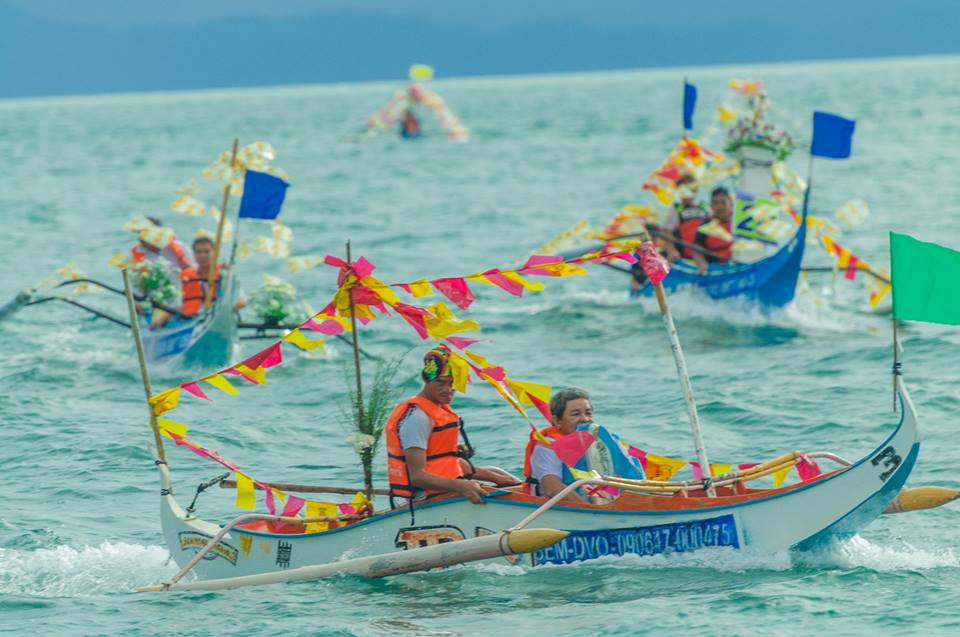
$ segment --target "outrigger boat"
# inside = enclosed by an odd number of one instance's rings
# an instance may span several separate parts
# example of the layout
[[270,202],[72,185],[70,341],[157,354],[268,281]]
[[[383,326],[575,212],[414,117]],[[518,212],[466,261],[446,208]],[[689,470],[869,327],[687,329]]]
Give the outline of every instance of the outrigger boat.
[[[194,515],[194,503],[185,510],[177,500],[156,419],[153,415],[156,466],[159,470],[162,530],[172,556],[181,569],[170,581],[140,590],[205,590],[319,577],[340,573],[377,576],[504,556],[516,563],[515,553],[530,552],[529,565],[565,564],[609,556],[667,554],[713,548],[772,552],[790,549],[805,550],[849,538],[883,514],[936,507],[959,496],[959,491],[930,487],[903,489],[919,453],[917,413],[901,377],[895,377],[900,420],[872,452],[852,463],[830,453],[789,453],[765,463],[705,479],[681,481],[638,480],[596,475],[579,479],[548,500],[527,494],[523,487],[487,489],[484,506],[476,506],[457,494],[445,494],[393,508],[362,514],[302,518],[282,515],[244,514],[222,526]],[[651,243],[640,246],[644,267],[656,291],[686,398],[700,466],[709,466],[683,357],[661,283],[667,269]],[[788,469],[814,457],[832,461],[840,467],[780,488],[750,487],[750,482]],[[603,504],[578,504],[562,499],[575,489],[613,489],[619,496]],[[350,492],[331,488],[260,484],[267,490]],[[223,486],[228,473],[200,486],[199,492],[218,482]],[[544,528],[524,536],[533,522]],[[511,547],[509,537],[517,537],[519,546]],[[150,396],[149,381],[144,367],[145,386]],[[316,522],[330,527],[315,531]],[[175,436],[178,445],[189,441]]]

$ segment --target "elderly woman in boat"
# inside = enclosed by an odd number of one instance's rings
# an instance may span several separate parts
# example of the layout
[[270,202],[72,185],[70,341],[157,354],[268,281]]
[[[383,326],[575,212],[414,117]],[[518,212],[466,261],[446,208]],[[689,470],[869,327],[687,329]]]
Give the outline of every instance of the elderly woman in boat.
[[[626,453],[615,436],[593,422],[592,402],[588,393],[582,389],[572,387],[559,390],[551,396],[550,409],[554,424],[530,435],[525,454],[524,465],[524,475],[532,493],[547,498],[555,496],[576,480],[574,473],[596,471],[602,475],[613,475],[634,479],[644,479],[644,472],[638,461]],[[568,466],[553,447],[558,443],[578,431],[588,432],[594,440],[573,466]],[[564,499],[584,503],[590,502],[589,498],[572,490]],[[571,454],[565,452],[564,457],[570,458]]]
[[483,504],[485,491],[480,481],[490,482],[498,486],[511,486],[521,483],[516,477],[499,468],[490,466],[476,467],[468,459],[474,454],[467,437],[463,435],[464,444],[460,445],[460,437],[463,433],[463,420],[449,407],[454,394],[452,371],[449,363],[450,351],[446,346],[441,345],[426,353],[421,375],[424,385],[420,393],[402,402],[394,409],[385,426],[390,497],[417,500],[443,492],[457,492],[476,504]]

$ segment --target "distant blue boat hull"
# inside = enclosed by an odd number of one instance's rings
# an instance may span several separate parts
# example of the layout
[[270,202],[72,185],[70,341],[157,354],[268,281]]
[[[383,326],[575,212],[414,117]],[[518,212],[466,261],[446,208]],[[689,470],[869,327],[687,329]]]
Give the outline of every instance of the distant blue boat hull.
[[[806,223],[801,223],[796,235],[776,253],[755,263],[727,265],[710,264],[708,274],[700,275],[695,266],[687,262],[677,262],[671,265],[671,271],[662,283],[670,293],[684,286],[694,286],[703,290],[711,299],[722,299],[740,297],[754,302],[763,309],[771,309],[783,307],[792,301],[794,297],[806,240]],[[647,285],[633,292],[633,296],[652,296],[652,286]]]

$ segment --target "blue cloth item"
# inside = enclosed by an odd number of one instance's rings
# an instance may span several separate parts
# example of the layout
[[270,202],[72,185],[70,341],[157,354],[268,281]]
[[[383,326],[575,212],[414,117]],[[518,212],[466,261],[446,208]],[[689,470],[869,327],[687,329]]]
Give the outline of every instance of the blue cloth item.
[[815,111],[813,115],[813,139],[810,152],[812,156],[816,156],[837,159],[843,159],[850,156],[855,125],[855,121],[844,118],[830,113]]
[[[641,480],[645,479],[645,473],[638,459],[630,455],[625,447],[621,445],[619,437],[612,433],[602,426],[598,426],[596,435],[598,443],[604,445],[609,453],[612,465],[611,469],[608,473],[614,476],[625,478]],[[588,471],[590,468],[587,463],[588,452],[577,463],[574,468],[581,471]],[[589,430],[593,422],[578,426],[577,431],[583,431]],[[568,476],[564,475],[563,478],[566,483]]]
[[693,126],[693,118],[697,97],[697,90],[695,86],[684,80],[683,115],[683,124],[684,130],[692,130]]
[[247,170],[244,182],[244,191],[239,210],[238,218],[250,218],[270,220],[276,219],[280,212],[288,185],[284,180],[269,174],[251,170]]

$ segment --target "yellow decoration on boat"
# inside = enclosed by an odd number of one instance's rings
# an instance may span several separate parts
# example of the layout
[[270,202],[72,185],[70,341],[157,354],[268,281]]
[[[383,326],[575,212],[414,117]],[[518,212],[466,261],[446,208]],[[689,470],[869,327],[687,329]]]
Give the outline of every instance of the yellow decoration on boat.
[[258,243],[257,247],[257,251],[261,253],[267,253],[273,258],[281,259],[289,257],[289,246],[286,242],[277,240],[262,236],[256,237]]
[[431,314],[424,317],[424,323],[428,334],[436,340],[441,340],[451,335],[462,332],[480,330],[480,325],[474,320],[459,320],[444,302],[438,302],[426,308]]
[[857,198],[849,201],[838,209],[835,214],[836,217],[846,230],[852,230],[863,223],[869,215],[869,208],[867,203],[863,199]]
[[288,259],[287,263],[291,271],[295,273],[299,271],[315,267],[323,262],[323,256],[310,255],[308,256],[292,257]]
[[720,106],[718,110],[718,117],[720,122],[725,124],[730,123],[736,120],[736,115],[734,111],[728,107],[724,106]]
[[732,469],[732,464],[711,464],[710,467],[711,471],[711,475],[715,477],[723,475],[730,472]]
[[654,454],[648,453],[646,457],[646,472],[647,479],[657,481],[668,481],[681,469],[688,464],[686,460],[680,460],[672,458],[659,456]]
[[359,281],[360,285],[366,287],[374,292],[382,301],[391,306],[401,302],[400,298],[396,295],[390,287],[374,277],[368,275]]
[[169,438],[173,438],[172,434],[182,437],[186,436],[188,429],[188,425],[171,421],[163,418],[158,418],[157,423],[161,434]]
[[[330,503],[307,500],[305,506],[305,513],[306,517],[328,517],[335,518],[339,516],[339,510],[336,504]],[[306,532],[319,532],[329,530],[329,522],[317,522],[306,524]]]
[[221,374],[218,373],[201,379],[216,388],[230,395],[235,395],[239,393],[237,389]]
[[773,472],[773,485],[775,489],[781,486],[789,472],[792,468],[792,466],[789,466],[782,469]]
[[537,282],[532,282],[525,279],[517,273],[510,271],[504,271],[500,274],[505,278],[515,283],[516,283],[533,292],[537,292],[544,289],[544,284]]
[[241,363],[234,366],[235,369],[249,379],[258,384],[265,384],[266,376],[266,369],[262,367],[257,367],[255,370]]
[[151,397],[148,402],[151,406],[154,415],[159,416],[172,410],[178,405],[181,389],[178,385],[164,391]]
[[255,510],[256,506],[256,500],[253,480],[248,476],[239,472],[235,472],[236,484],[236,494],[235,507],[250,510]]
[[522,404],[535,405],[529,396],[532,396],[543,403],[550,403],[551,387],[544,385],[535,383],[520,381],[515,381],[507,378],[506,382]]
[[107,265],[113,267],[122,268],[126,268],[130,266],[129,261],[127,257],[124,253],[116,253],[108,260]]
[[252,256],[253,252],[252,247],[249,241],[245,240],[239,243],[237,247],[236,254],[236,259],[239,261],[244,261],[248,259]]
[[314,341],[307,338],[299,328],[295,328],[282,338],[283,341],[291,343],[303,350],[310,351],[322,346],[325,344],[325,340],[321,339]]

